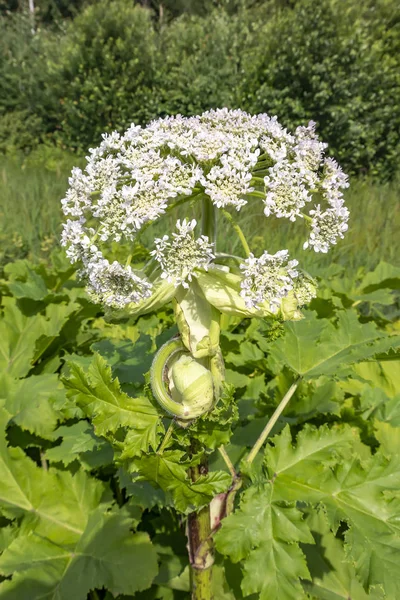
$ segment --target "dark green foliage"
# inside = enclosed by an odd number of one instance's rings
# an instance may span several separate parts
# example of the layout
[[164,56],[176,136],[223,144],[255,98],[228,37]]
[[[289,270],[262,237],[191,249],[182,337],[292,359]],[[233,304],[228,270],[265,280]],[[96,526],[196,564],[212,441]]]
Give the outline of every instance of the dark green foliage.
[[[400,117],[400,8],[395,0],[364,3],[334,0],[285,2],[217,1],[193,3],[188,0],[177,3],[142,1],[141,5],[121,0],[99,0],[79,5],[56,2],[41,5],[36,16],[38,30],[32,35],[32,23],[27,13],[13,13],[0,19],[0,152],[20,148],[28,151],[40,141],[48,141],[83,152],[98,142],[102,132],[126,128],[132,121],[143,124],[156,117],[179,113],[188,115],[223,106],[273,114],[290,128],[315,119],[321,138],[329,142],[331,152],[347,170],[353,173],[370,173],[383,179],[392,178],[398,168]],[[46,24],[53,7],[62,17],[55,19],[59,26]]]
[[49,55],[47,64],[49,83],[58,102],[56,117],[58,123],[55,138],[64,145],[83,151],[100,140],[102,132],[127,128],[131,122],[147,123],[156,113],[154,106],[154,89],[156,82],[156,36],[151,22],[150,13],[130,3],[106,0],[89,7],[70,25],[60,43],[59,54],[55,60]]
[[264,35],[262,51],[246,65],[242,100],[241,104],[253,112],[268,112],[276,115],[291,128],[312,119],[318,122],[318,129],[322,139],[329,141],[332,154],[353,173],[370,171],[374,174],[392,176],[398,167],[398,154],[400,123],[400,82],[397,46],[400,34],[399,25],[400,12],[395,16],[377,6],[362,9],[361,14],[351,2],[314,2],[310,0],[300,0],[292,10],[280,11],[267,25]]
[[46,141],[48,132],[53,131],[55,126],[53,121],[55,97],[54,92],[49,89],[47,83],[48,79],[46,64],[46,56],[55,53],[57,36],[52,31],[40,30],[33,35],[31,20],[26,13],[0,16],[0,152],[13,152],[19,149],[26,151],[36,147],[39,143]]
[[237,75],[240,45],[243,40],[243,24],[239,17],[231,17],[224,11],[217,11],[207,18],[191,17],[183,17],[172,22],[163,32],[161,40],[165,61],[160,77],[159,104],[158,110],[165,114],[173,114],[180,113],[186,115],[198,114],[209,108],[215,108],[234,105],[236,98]]

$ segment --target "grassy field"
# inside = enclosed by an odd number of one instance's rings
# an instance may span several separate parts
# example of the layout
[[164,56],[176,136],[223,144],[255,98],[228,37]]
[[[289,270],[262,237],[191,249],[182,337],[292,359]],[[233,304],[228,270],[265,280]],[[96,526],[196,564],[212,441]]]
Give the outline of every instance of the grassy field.
[[[266,219],[263,215],[261,202],[255,207],[247,205],[242,213],[242,227],[256,254],[265,249],[271,252],[287,247],[292,256],[298,258],[302,267],[312,271],[334,262],[341,264],[353,272],[359,267],[374,268],[380,259],[399,264],[400,246],[400,182],[388,184],[373,183],[367,180],[353,180],[346,196],[351,215],[350,228],[346,237],[327,255],[318,255],[311,251],[303,251],[302,246],[307,232],[302,224],[272,218]],[[4,263],[15,258],[26,256],[35,260],[45,257],[49,250],[58,245],[62,218],[59,202],[68,186],[67,179],[72,166],[79,162],[76,157],[61,153],[46,155],[33,155],[22,163],[19,159],[3,158],[0,170],[0,262]],[[237,239],[227,223],[224,223],[219,251],[240,252]],[[165,233],[165,221],[162,228],[156,225],[151,235]]]

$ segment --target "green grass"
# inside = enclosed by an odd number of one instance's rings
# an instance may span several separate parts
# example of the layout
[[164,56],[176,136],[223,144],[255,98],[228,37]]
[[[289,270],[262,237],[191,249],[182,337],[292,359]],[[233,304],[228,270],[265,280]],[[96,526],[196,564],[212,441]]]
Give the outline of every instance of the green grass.
[[[262,210],[262,203],[257,201],[246,206],[240,214],[242,228],[254,252],[259,255],[266,248],[270,253],[287,247],[291,255],[299,260],[301,266],[313,272],[333,262],[341,264],[353,272],[361,266],[372,270],[381,259],[393,263],[399,263],[400,247],[400,181],[389,184],[373,183],[367,180],[353,180],[346,196],[346,201],[351,213],[349,233],[327,255],[315,254],[312,250],[304,251],[302,246],[307,234],[302,222],[291,223],[285,220],[273,218],[265,219]],[[4,263],[15,258],[27,256],[34,260],[44,257],[50,249],[58,245],[62,219],[60,201],[68,185],[68,177],[71,167],[83,161],[67,154],[47,150],[30,156],[29,160],[3,159],[0,169],[0,261]],[[228,223],[224,221],[220,226],[219,251],[241,253],[240,244]],[[172,227],[176,215],[168,216],[168,224],[163,220],[148,231],[150,236],[163,234]]]
[[71,168],[77,161],[76,157],[58,152],[52,155],[42,154],[32,154],[28,159],[23,161],[20,157],[8,158],[1,157],[0,168],[0,263],[20,257],[27,257],[36,260],[46,255],[51,249],[57,245],[61,230],[62,215],[60,209],[60,200],[63,196],[68,186],[68,178]]

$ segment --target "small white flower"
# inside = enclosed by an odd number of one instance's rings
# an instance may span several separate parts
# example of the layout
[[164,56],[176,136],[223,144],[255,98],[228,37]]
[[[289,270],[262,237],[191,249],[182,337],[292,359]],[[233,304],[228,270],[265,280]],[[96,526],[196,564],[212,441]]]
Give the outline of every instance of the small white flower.
[[315,129],[316,124],[312,121],[310,121],[307,127],[301,126],[297,128],[295,134],[296,142],[293,149],[297,163],[302,162],[306,168],[312,171],[314,171],[318,169],[321,163],[325,149],[327,148],[327,144],[319,141]]
[[241,283],[241,296],[243,297],[248,308],[259,308],[259,305],[265,302],[269,302],[271,312],[277,312],[281,301],[293,288],[293,283],[298,274],[295,268],[298,264],[298,260],[288,260],[288,250],[282,250],[271,256],[266,250],[261,257],[257,258],[252,254],[239,266],[243,272],[243,279]]
[[327,253],[332,245],[336,245],[338,238],[343,238],[348,228],[348,223],[349,213],[346,207],[339,207],[336,209],[330,208],[322,212],[319,204],[315,209],[310,211],[310,215],[312,215],[311,232],[309,238],[302,247],[306,249],[311,246],[315,252]]
[[178,219],[176,226],[178,233],[173,232],[171,241],[168,235],[155,239],[155,244],[156,248],[151,253],[161,266],[162,272],[161,277],[177,286],[181,285],[186,288],[190,287],[186,281],[191,281],[194,274],[195,269],[203,269],[207,270],[209,264],[215,257],[213,253],[213,244],[209,242],[208,237],[203,235],[196,239],[193,234],[196,224],[196,219],[189,222],[185,219],[182,223]]
[[248,202],[243,197],[254,189],[250,184],[252,177],[251,172],[245,168],[245,163],[233,155],[224,155],[221,159],[222,166],[213,166],[207,176],[200,179],[203,185],[206,193],[218,208],[222,208],[229,205],[233,206],[238,210]]
[[304,175],[295,163],[291,163],[287,160],[283,160],[269,169],[269,175],[264,177],[264,182],[266,190],[265,205],[264,213],[267,216],[274,214],[279,218],[287,218],[294,222],[301,213],[301,209],[313,199],[306,186],[306,181]]

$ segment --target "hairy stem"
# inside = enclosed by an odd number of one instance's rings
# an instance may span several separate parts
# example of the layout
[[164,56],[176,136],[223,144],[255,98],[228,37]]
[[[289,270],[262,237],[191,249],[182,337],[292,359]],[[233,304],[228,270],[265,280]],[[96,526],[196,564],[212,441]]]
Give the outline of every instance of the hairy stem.
[[[188,517],[188,545],[190,565],[190,573],[192,596],[192,600],[213,600],[214,597],[212,589],[212,567],[214,560],[213,547],[213,543],[211,535],[210,512],[210,507],[207,506],[197,512],[190,513]],[[192,481],[196,481],[200,476],[208,472],[207,460],[205,458],[201,464],[190,469],[190,476]]]
[[300,378],[295,382],[294,382],[285,395],[278,406],[254,445],[246,459],[246,463],[250,466],[267,438],[278,419],[289,402],[297,388],[300,382]]
[[246,256],[248,258],[251,252],[248,244],[243,232],[230,213],[224,209],[222,209],[222,212],[224,216],[229,222],[232,226],[239,238]]

